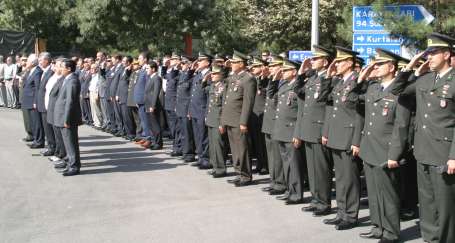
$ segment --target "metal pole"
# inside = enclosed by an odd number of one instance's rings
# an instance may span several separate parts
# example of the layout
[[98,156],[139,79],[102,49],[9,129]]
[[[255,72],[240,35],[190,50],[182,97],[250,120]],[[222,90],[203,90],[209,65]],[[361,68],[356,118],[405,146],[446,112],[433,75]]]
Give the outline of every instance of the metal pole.
[[312,20],[311,39],[311,49],[313,49],[313,45],[318,45],[319,43],[319,0],[312,0]]

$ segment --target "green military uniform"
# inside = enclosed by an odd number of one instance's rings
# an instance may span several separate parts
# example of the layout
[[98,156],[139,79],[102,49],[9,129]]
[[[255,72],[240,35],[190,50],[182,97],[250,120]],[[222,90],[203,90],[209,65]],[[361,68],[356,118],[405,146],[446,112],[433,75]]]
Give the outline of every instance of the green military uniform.
[[[295,148],[292,142],[297,120],[298,104],[298,99],[297,95],[294,91],[295,86],[297,83],[296,79],[289,81],[281,80],[278,87],[278,102],[276,110],[276,120],[274,126],[273,134],[272,138],[279,143],[280,154],[283,162],[283,168],[285,180],[288,191],[288,195],[287,204],[299,203],[303,202],[304,165],[305,161],[304,153],[302,153],[302,147],[298,148]],[[288,70],[297,69],[299,65],[288,60],[285,60],[283,64],[283,71]]]
[[[248,134],[240,132],[240,125],[247,125],[252,112],[256,91],[256,83],[253,76],[245,70],[238,73],[233,73],[226,79],[227,87],[225,101],[222,107],[221,121],[221,125],[226,127],[232,154],[232,158],[234,167],[239,176],[239,180],[240,184],[235,185],[244,185],[252,181],[252,173],[251,162],[249,157],[248,138]],[[247,58],[244,54],[235,51],[231,62],[246,62]]]
[[[255,76],[257,93],[256,94],[253,108],[253,112],[251,115],[248,126],[250,135],[252,148],[254,149],[254,153],[257,160],[256,167],[256,171],[261,174],[266,174],[268,171],[268,160],[265,142],[265,137],[261,130],[263,122],[265,102],[266,102],[266,91],[269,80],[267,77],[257,76],[256,78]],[[258,67],[265,66],[266,62],[262,61],[259,57],[254,57],[253,62],[249,67]]]
[[[264,114],[262,126],[262,131],[265,136],[265,143],[267,151],[268,162],[268,166],[271,180],[270,186],[273,190],[270,194],[278,194],[284,192],[287,188],[284,180],[283,165],[281,158],[278,141],[272,139],[272,135],[276,118],[277,95],[279,80],[273,80],[273,77],[270,76],[266,91],[266,97],[264,109]],[[283,57],[272,55],[269,63],[269,67],[276,65],[282,65],[283,61]]]
[[[209,150],[209,156],[210,162],[213,168],[213,176],[215,177],[222,176],[226,174],[226,161],[227,157],[225,135],[220,133],[219,129],[220,123],[220,118],[224,95],[226,87],[224,82],[225,81],[221,80],[217,82],[212,82],[209,87],[209,102],[207,110],[207,114],[205,120],[206,124],[208,128]],[[223,69],[217,66],[212,66],[212,75],[223,72]]]
[[[338,210],[336,220],[339,224],[342,221],[355,224],[357,222],[360,203],[360,166],[359,162],[352,154],[351,145],[359,146],[362,126],[357,125],[357,121],[360,117],[358,113],[359,105],[358,95],[352,92],[356,86],[358,74],[353,71],[346,79],[341,79],[337,77],[333,78],[332,90],[328,100],[333,103],[333,107],[326,116],[323,129],[323,136],[328,139],[327,146],[331,151],[335,169],[336,185],[336,198]],[[336,46],[337,52],[336,61],[351,58],[355,60],[356,53],[346,48]]]
[[[365,82],[364,85],[368,86],[364,96],[365,106],[365,119],[362,138],[360,146],[360,156],[363,160],[368,192],[368,196],[370,212],[370,220],[373,226],[374,234],[388,240],[394,241],[398,240],[400,232],[400,200],[398,188],[399,184],[399,168],[393,169],[384,168],[388,160],[400,161],[407,147],[408,127],[410,116],[410,112],[405,105],[405,98],[398,98],[398,96],[391,94],[388,86],[384,86],[379,79],[378,81]],[[377,54],[375,63],[385,63],[390,62],[397,63],[400,57],[390,52],[380,49],[376,49]],[[408,75],[401,75],[397,78],[402,78],[407,80]]]
[[[296,128],[294,133],[294,137],[301,139],[304,143],[307,161],[308,176],[312,198],[310,210],[320,213],[329,212],[331,208],[331,197],[333,173],[333,163],[329,149],[321,144],[322,130],[325,118],[327,97],[330,92],[331,79],[326,79],[326,71],[309,70],[304,74],[299,77],[299,82],[295,90],[299,98],[299,108]],[[329,58],[332,54],[330,50],[319,46],[314,46],[313,56],[317,58]]]
[[[455,242],[455,212],[454,208],[455,196],[455,176],[439,172],[439,167],[447,165],[448,159],[455,159],[455,144],[454,140],[455,124],[455,70],[450,68],[447,73],[439,74],[435,72],[430,72],[419,77],[413,82],[398,82],[392,89],[394,93],[404,95],[416,95],[416,129],[414,143],[414,154],[418,162],[417,169],[420,212],[420,226],[423,239],[428,242]],[[435,33],[429,36],[428,42],[429,52],[442,48],[451,49],[455,42],[453,38]]]

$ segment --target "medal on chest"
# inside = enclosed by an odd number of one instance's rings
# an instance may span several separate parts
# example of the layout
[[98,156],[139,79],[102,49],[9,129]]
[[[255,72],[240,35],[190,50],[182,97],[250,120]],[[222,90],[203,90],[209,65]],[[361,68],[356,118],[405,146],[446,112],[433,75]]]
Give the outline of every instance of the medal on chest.
[[316,86],[314,95],[314,99],[317,99],[319,97],[320,87],[320,83],[317,83]]
[[448,93],[448,91],[450,87],[450,85],[449,84],[445,84],[444,86],[443,84],[442,90],[443,88],[442,93],[442,99],[440,101],[440,107],[443,108],[447,107],[447,100],[445,98]]
[[235,92],[239,91],[238,90],[238,88],[240,84],[240,80],[236,80],[233,84],[234,85],[233,90]]
[[385,105],[382,110],[382,116],[387,116],[389,111],[388,104],[388,102],[386,102]]
[[294,96],[294,92],[290,91],[292,92],[289,92],[287,99],[287,102],[286,102],[289,107],[291,104],[291,102]]

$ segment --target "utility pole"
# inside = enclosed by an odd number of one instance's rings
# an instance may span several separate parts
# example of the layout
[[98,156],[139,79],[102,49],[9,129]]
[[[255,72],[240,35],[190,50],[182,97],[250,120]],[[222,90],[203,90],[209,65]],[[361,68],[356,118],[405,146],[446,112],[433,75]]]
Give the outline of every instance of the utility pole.
[[313,49],[313,45],[318,45],[319,43],[319,0],[312,0],[312,15],[311,42],[311,49]]

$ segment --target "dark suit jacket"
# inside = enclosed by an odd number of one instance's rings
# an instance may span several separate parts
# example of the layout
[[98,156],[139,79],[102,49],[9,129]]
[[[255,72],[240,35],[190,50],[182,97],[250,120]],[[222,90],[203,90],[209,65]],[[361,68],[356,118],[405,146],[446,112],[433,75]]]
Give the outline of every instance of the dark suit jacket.
[[134,99],[135,103],[139,105],[143,105],[145,102],[145,88],[147,81],[147,77],[146,70],[144,69],[140,69],[138,73],[138,78],[134,88]]
[[33,104],[37,104],[37,96],[41,78],[42,74],[42,70],[38,65],[33,72],[29,74],[25,80],[24,79],[23,93],[22,108],[29,109],[33,109]]
[[119,103],[122,104],[126,104],[128,99],[128,89],[130,80],[131,70],[127,70],[126,68],[123,68],[123,70],[119,77],[118,88],[117,86],[116,96],[120,97],[119,98]]
[[70,126],[78,126],[82,124],[81,114],[80,99],[79,100],[80,92],[80,84],[74,74],[69,74],[63,81],[63,83],[54,107],[54,125],[58,127],[64,127],[64,122]]
[[50,124],[54,125],[54,112],[55,104],[59,94],[61,88],[63,83],[64,78],[63,76],[59,78],[59,79],[55,84],[51,90],[49,96],[49,100],[47,112],[47,122]]
[[112,81],[110,85],[110,94],[111,98],[115,99],[116,94],[117,96],[117,91],[120,80],[121,77],[124,69],[122,65],[118,65],[114,70],[115,70],[113,76]]
[[37,98],[37,104],[36,102],[38,112],[46,112],[45,103],[45,98],[46,87],[47,83],[50,78],[54,73],[50,68],[44,73],[43,73],[42,77],[38,91]]
[[147,76],[147,81],[145,87],[145,107],[148,112],[150,108],[154,108],[156,110],[160,109],[161,105],[159,97],[161,91],[162,85],[162,81],[161,77],[159,77],[157,73],[152,76],[153,77]]

